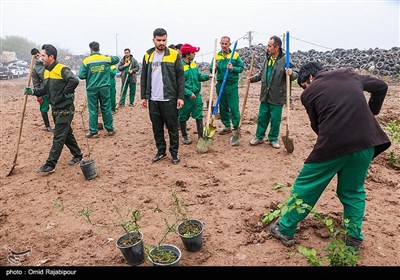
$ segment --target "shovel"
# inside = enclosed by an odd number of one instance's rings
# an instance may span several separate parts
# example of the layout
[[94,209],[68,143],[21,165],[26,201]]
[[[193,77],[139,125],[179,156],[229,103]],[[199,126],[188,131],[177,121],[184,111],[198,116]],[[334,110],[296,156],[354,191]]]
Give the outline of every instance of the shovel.
[[212,103],[212,99],[213,95],[215,80],[215,71],[216,65],[215,60],[216,62],[217,46],[217,39],[215,39],[214,46],[214,55],[213,60],[212,75],[210,92],[208,108],[207,115],[206,125],[203,130],[203,134],[201,138],[199,138],[197,145],[196,150],[201,153],[204,153],[208,151],[208,147],[212,141],[211,138],[214,135],[215,131],[215,127],[213,131],[209,131]]
[[[286,74],[286,110],[287,114],[286,123],[286,135],[282,136],[281,138],[284,145],[288,153],[292,153],[294,150],[294,145],[293,141],[294,140],[289,137],[289,127],[290,107],[290,94],[291,86],[290,75]],[[287,70],[290,66],[290,62],[289,43],[289,31],[287,31],[286,36],[286,68]]]
[[[201,152],[207,152],[210,145],[211,144],[213,135],[215,134],[216,128],[213,124],[214,120],[215,117],[218,111],[218,107],[226,82],[229,71],[229,69],[227,68],[224,75],[222,83],[214,109],[212,113],[212,115],[211,119],[205,128],[204,127],[205,131],[203,135],[203,138],[207,137],[207,142],[203,142],[204,146],[200,147],[198,147],[198,151]],[[235,53],[237,45],[237,41],[236,41],[233,48],[228,64],[232,63],[233,57]],[[213,68],[215,64],[216,63],[213,63]],[[210,110],[212,108],[209,108],[209,112]]]
[[240,116],[240,120],[238,128],[235,132],[230,139],[230,144],[233,146],[235,146],[239,144],[240,134],[240,129],[244,115],[247,99],[249,93],[250,85],[250,79],[252,75],[254,60],[255,53],[252,53],[251,60],[250,68],[248,76],[247,85],[246,91],[244,99]]
[[120,107],[120,103],[122,98],[123,93],[125,89],[129,75],[130,75],[129,72],[129,71],[131,67],[132,63],[131,64],[128,69],[128,73],[126,73],[126,75],[124,83],[122,89],[120,93],[120,98],[118,103],[118,107]]
[[[17,143],[15,155],[12,167],[10,171],[7,176],[10,176],[12,173],[17,163],[17,160],[19,147],[22,131],[23,124],[26,108],[28,95],[26,94],[25,93],[24,100],[23,109],[22,111],[20,123],[18,138]],[[27,87],[30,87],[31,82],[32,78],[32,73],[34,62],[35,56],[32,56],[31,61]]]

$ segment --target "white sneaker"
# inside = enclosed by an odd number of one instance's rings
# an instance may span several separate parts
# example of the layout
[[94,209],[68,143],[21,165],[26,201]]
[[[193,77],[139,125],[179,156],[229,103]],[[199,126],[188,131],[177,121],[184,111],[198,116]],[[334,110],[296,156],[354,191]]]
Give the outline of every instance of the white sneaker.
[[273,142],[275,141],[271,142],[270,141],[270,146],[271,144],[273,148],[279,149],[280,147],[280,143],[279,145],[278,141]]
[[264,143],[264,139],[257,139],[255,136],[254,138],[250,140],[250,145],[252,145],[252,146]]

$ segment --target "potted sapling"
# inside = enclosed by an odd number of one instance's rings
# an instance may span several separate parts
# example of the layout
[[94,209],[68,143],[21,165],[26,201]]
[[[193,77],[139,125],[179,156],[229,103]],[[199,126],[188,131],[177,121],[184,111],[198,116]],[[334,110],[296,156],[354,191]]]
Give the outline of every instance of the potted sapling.
[[202,235],[204,228],[204,224],[201,220],[195,219],[188,219],[188,212],[187,207],[183,201],[179,199],[175,191],[172,191],[173,205],[173,212],[177,218],[178,224],[176,230],[182,241],[186,249],[191,252],[195,252],[199,251],[202,247],[203,241]]
[[117,225],[122,227],[125,231],[116,241],[116,247],[119,248],[124,257],[130,266],[134,266],[138,265],[144,262],[144,257],[143,234],[139,230],[139,226],[138,222],[141,218],[140,211],[136,209],[128,211],[128,220],[123,219],[120,212],[118,208],[115,208],[117,213],[122,221],[121,223]]

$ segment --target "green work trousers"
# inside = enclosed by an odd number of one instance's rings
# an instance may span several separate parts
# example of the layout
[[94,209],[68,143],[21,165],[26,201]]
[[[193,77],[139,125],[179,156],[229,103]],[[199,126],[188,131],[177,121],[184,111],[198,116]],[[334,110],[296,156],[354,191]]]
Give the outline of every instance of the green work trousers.
[[[220,117],[221,121],[225,127],[231,127],[231,121],[234,129],[238,129],[240,120],[239,104],[238,83],[232,84],[226,84],[224,89],[220,100],[219,107]],[[220,89],[222,85],[222,82],[217,82],[216,89],[219,95]]]
[[[335,175],[337,174],[337,185],[336,192],[344,208],[343,219],[347,219],[350,221],[346,228],[347,234],[360,240],[364,239],[361,231],[365,208],[365,194],[364,185],[368,169],[373,157],[374,152],[374,148],[372,147],[343,156],[323,162],[313,163],[305,163],[294,184],[292,195],[297,193],[297,197],[292,199],[287,205],[293,204],[296,199],[302,199],[304,203],[313,208],[324,190]],[[298,213],[295,209],[284,215],[279,222],[279,229],[282,234],[291,236],[295,233],[298,223],[306,217],[310,211],[308,209],[303,213]]]
[[265,137],[266,133],[269,123],[272,123],[268,134],[268,141],[273,142],[278,141],[281,121],[282,115],[283,105],[275,105],[265,102],[260,102],[257,122],[256,137],[258,139],[262,139]]
[[89,118],[89,130],[92,134],[98,132],[98,106],[99,102],[104,126],[107,131],[114,131],[113,122],[113,117],[111,109],[110,92],[110,86],[106,86],[95,90],[87,91],[88,102]]
[[134,104],[136,91],[136,83],[127,83],[127,84],[125,87],[123,83],[121,86],[121,97],[119,103],[119,105],[125,105],[125,101],[128,88],[128,86],[130,91],[129,94],[129,102],[130,104]]
[[[110,82],[110,97],[111,107],[111,111],[114,112],[116,111],[116,86],[115,79],[111,79]],[[114,80],[113,82],[111,81]]]
[[47,163],[53,166],[56,166],[58,160],[61,154],[64,144],[68,147],[73,157],[77,157],[82,155],[81,151],[73,134],[73,129],[72,131],[71,125],[73,118],[74,114],[70,114],[66,115],[62,115],[58,116],[56,115],[52,115],[55,121],[55,125],[52,145],[47,161]]
[[203,117],[203,103],[201,94],[199,93],[196,97],[196,99],[190,99],[190,97],[185,96],[184,99],[184,106],[178,111],[179,115],[179,121],[181,122],[185,122],[189,120],[190,116],[191,116],[195,119],[202,119]]

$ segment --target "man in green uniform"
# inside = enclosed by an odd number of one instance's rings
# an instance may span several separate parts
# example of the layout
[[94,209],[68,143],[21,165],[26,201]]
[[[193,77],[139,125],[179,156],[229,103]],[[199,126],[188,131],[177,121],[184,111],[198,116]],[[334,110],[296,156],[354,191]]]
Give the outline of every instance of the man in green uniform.
[[[42,60],[41,59],[41,55],[38,49],[34,48],[31,51],[31,55],[35,56],[35,63],[32,72],[32,78],[33,86],[37,88],[40,88],[43,81],[44,80],[43,75],[45,68],[45,67]],[[47,96],[42,96],[44,97],[37,97],[37,101],[39,102],[40,107],[40,111],[47,131],[52,132],[53,132],[53,128],[51,127],[48,115],[49,107],[49,102]]]
[[187,122],[191,115],[196,121],[198,138],[202,137],[203,131],[203,105],[202,96],[200,92],[201,88],[200,82],[209,80],[210,75],[201,73],[198,69],[195,61],[193,61],[196,53],[201,49],[187,44],[183,44],[180,49],[182,56],[182,61],[184,72],[185,82],[184,105],[179,111],[179,115],[180,127],[182,135],[182,140],[184,144],[191,144],[191,140],[187,134]]
[[[358,251],[364,237],[361,230],[364,217],[366,195],[364,185],[368,169],[372,159],[387,149],[391,144],[389,139],[378,123],[375,117],[379,113],[386,95],[388,87],[386,83],[376,78],[358,74],[349,68],[345,68],[328,71],[322,70],[322,66],[313,61],[302,66],[299,72],[298,84],[305,89],[301,96],[302,103],[305,107],[310,120],[312,128],[318,137],[311,153],[307,159],[294,184],[292,192],[293,197],[288,204],[289,208],[298,199],[313,208],[330,181],[337,175],[337,185],[336,192],[343,207],[343,220],[350,220],[344,226],[346,232],[345,243]],[[302,213],[292,210],[283,215],[277,224],[271,224],[269,230],[272,235],[281,240],[284,245],[289,246],[294,245],[295,241],[293,236],[297,228],[297,224],[307,216],[310,210],[305,208]],[[365,98],[364,91],[371,93],[368,103]]]
[[101,112],[105,129],[108,131],[108,135],[112,136],[115,132],[113,124],[113,117],[111,108],[110,93],[110,66],[118,63],[120,59],[116,56],[104,56],[99,53],[100,48],[98,42],[91,42],[89,45],[91,54],[83,60],[78,75],[80,79],[86,79],[86,85],[89,116],[89,131],[86,136],[89,138],[98,138],[98,107],[100,103]]
[[122,107],[125,105],[125,101],[128,88],[129,86],[129,105],[134,106],[135,97],[136,91],[137,73],[139,72],[139,65],[136,59],[131,54],[130,49],[126,48],[124,51],[124,58],[119,62],[118,70],[121,71],[121,97],[119,101],[119,106]]
[[[229,70],[225,86],[220,99],[219,107],[220,117],[221,121],[225,127],[219,134],[224,135],[232,132],[231,121],[234,130],[238,129],[240,119],[238,87],[239,75],[244,69],[242,60],[237,52],[234,53],[231,64],[229,61],[232,54],[230,38],[227,36],[222,36],[220,44],[222,49],[216,56],[216,75],[217,81],[216,88],[217,94],[220,91],[225,73],[227,68]],[[211,62],[210,69],[210,73],[213,66]]]
[[79,83],[78,78],[73,74],[69,68],[57,61],[57,49],[53,46],[49,44],[42,45],[42,56],[45,67],[44,76],[44,82],[40,88],[25,88],[24,93],[29,95],[33,95],[40,97],[46,95],[51,105],[53,115],[55,118],[55,124],[53,142],[49,155],[45,164],[37,170],[38,173],[47,174],[54,172],[58,160],[61,154],[64,144],[68,147],[73,156],[72,160],[68,161],[70,165],[74,165],[78,163],[82,160],[83,156],[75,138],[71,126],[75,110],[74,103],[74,92]]
[[262,85],[261,86],[260,103],[257,122],[257,128],[255,137],[250,140],[250,145],[263,144],[267,128],[270,122],[271,126],[268,135],[268,139],[273,148],[279,149],[280,145],[278,141],[283,107],[286,101],[286,75],[290,75],[290,81],[296,80],[297,76],[297,72],[292,70],[292,65],[287,69],[285,69],[286,60],[282,50],[282,42],[280,38],[276,36],[272,36],[268,42],[267,51],[267,57],[264,63],[261,71],[250,79],[251,83],[257,82],[261,80]]

